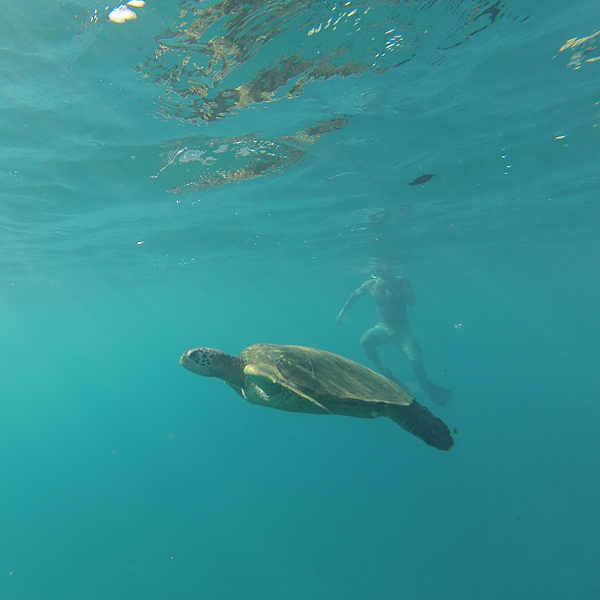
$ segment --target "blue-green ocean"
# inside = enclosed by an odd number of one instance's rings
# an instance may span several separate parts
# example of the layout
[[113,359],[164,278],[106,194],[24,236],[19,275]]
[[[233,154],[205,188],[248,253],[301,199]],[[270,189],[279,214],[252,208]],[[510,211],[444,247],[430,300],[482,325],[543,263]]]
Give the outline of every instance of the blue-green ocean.
[[[394,0],[334,2],[329,0],[150,0],[120,7],[89,0],[0,0],[0,600],[598,600],[600,596],[600,202],[600,4],[594,0]],[[183,370],[178,357],[189,348],[206,345],[235,355],[256,342],[303,345],[328,350],[372,367],[358,341],[376,322],[373,298],[362,297],[338,325],[335,318],[349,296],[383,262],[412,282],[418,300],[407,312],[431,380],[453,391],[445,407],[433,404],[397,347],[381,346],[382,359],[414,396],[452,429],[456,445],[447,453],[428,446],[388,420],[282,412],[248,403],[223,382]]]

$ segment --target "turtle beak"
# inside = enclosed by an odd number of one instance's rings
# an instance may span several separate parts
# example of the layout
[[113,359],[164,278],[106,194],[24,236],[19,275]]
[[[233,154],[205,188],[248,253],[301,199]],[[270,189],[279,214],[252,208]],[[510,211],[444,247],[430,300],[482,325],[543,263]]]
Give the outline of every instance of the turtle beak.
[[180,358],[180,365],[189,370],[192,370],[193,365],[195,364],[192,356],[194,352],[194,350],[189,350],[185,352],[184,352]]

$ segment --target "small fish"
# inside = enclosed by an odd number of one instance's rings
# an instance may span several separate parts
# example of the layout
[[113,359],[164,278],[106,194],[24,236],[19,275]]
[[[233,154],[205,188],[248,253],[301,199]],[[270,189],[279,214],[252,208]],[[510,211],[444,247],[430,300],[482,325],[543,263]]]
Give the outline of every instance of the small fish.
[[420,185],[425,183],[431,180],[434,176],[434,174],[426,174],[421,176],[420,176],[415,179],[411,182],[410,181],[409,185]]
[[455,427],[453,431],[455,433],[453,434],[458,434],[458,428]]

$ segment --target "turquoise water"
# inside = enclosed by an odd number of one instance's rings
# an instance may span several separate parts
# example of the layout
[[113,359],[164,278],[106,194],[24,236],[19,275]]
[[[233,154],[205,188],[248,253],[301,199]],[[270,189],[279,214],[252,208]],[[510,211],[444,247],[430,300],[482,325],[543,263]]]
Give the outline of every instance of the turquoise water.
[[[600,222],[599,193],[600,38],[600,5],[590,0],[330,3],[290,2],[152,2],[135,10],[137,19],[118,24],[109,21],[111,7],[85,0],[1,4],[0,33],[0,596],[4,600],[364,600],[567,600],[600,598],[599,453]],[[434,450],[388,421],[292,414],[250,405],[220,381],[191,375],[177,363],[183,350],[203,344],[235,353],[256,342],[313,345],[367,364],[358,339],[375,322],[372,300],[364,297],[337,326],[335,314],[381,259],[412,281],[418,296],[409,318],[432,380],[451,389],[455,397],[443,408],[430,403],[404,358],[392,346],[381,349],[385,361],[423,404],[458,432],[451,453]]]

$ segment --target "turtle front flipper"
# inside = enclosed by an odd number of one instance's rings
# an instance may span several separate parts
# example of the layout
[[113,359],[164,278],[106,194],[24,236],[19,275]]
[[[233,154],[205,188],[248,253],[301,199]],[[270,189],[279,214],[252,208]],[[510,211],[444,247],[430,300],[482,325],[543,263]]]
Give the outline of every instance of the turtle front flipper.
[[442,420],[436,417],[425,407],[413,400],[410,405],[406,406],[395,405],[389,406],[387,416],[407,431],[420,439],[429,445],[441,450],[448,450],[453,446],[454,442],[449,428]]
[[292,412],[302,412],[316,414],[331,414],[330,410],[294,386],[290,382],[283,380],[276,370],[252,364],[248,364],[244,369],[246,381],[243,392],[245,398],[252,403]]

